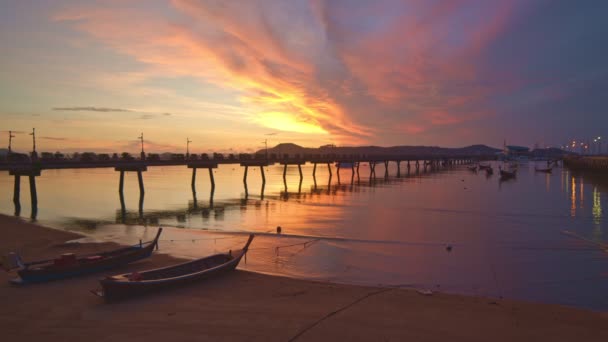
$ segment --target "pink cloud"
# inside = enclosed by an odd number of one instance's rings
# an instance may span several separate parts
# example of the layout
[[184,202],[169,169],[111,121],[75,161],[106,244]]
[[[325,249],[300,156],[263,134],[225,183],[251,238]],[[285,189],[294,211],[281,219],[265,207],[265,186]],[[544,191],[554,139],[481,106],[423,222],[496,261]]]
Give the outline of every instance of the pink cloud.
[[[140,7],[129,7],[118,1],[105,7],[90,6],[66,9],[55,14],[54,20],[76,27],[119,53],[130,56],[160,74],[197,77],[224,87],[241,91],[241,104],[252,111],[254,123],[273,112],[290,117],[286,122],[317,126],[341,143],[363,142],[396,129],[413,134],[424,134],[436,126],[455,125],[491,114],[492,110],[483,102],[501,86],[489,87],[483,84],[477,62],[480,54],[509,24],[512,13],[512,2],[449,1],[432,4],[426,1],[392,2],[385,1],[365,2],[356,6],[343,6],[331,1],[267,1],[213,2],[190,0],[172,0],[169,5],[174,11],[170,16]],[[472,9],[476,12],[472,19],[467,15]]]

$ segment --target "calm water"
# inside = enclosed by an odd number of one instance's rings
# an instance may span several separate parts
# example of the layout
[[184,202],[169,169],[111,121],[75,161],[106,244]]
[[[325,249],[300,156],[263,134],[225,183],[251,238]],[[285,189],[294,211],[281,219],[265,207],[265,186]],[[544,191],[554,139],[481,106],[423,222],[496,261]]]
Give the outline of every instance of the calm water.
[[[153,167],[144,173],[145,193],[143,211],[139,211],[139,193],[136,174],[128,173],[125,178],[124,212],[118,196],[118,173],[110,169],[44,171],[37,180],[39,208],[36,219],[44,224],[82,232],[94,239],[133,243],[153,236],[158,226],[171,227],[163,235],[160,251],[179,256],[196,257],[239,246],[245,241],[244,231],[261,233],[254,242],[243,269],[300,278],[359,284],[400,286],[564,304],[608,311],[608,254],[592,242],[607,242],[605,216],[608,187],[608,179],[588,174],[578,174],[559,168],[551,175],[534,173],[534,163],[521,166],[517,179],[500,183],[497,175],[488,178],[484,173],[475,174],[462,167],[434,172],[413,172],[406,177],[396,178],[396,165],[390,164],[388,181],[384,179],[383,164],[376,167],[377,181],[370,184],[367,164],[360,167],[360,184],[351,184],[351,169],[341,170],[339,185],[335,167],[330,181],[326,164],[317,166],[315,188],[311,164],[303,167],[304,180],[300,185],[298,167],[287,168],[287,184],[283,183],[281,166],[268,166],[263,194],[259,168],[249,168],[247,193],[243,183],[243,168],[224,164],[214,171],[216,187],[211,199],[208,170],[198,170],[195,199],[190,186],[191,171],[184,167]],[[0,188],[4,189],[0,209],[5,214],[15,214],[12,199],[12,179],[5,173],[0,176]],[[29,192],[27,183],[22,179],[21,216],[30,220]],[[282,226],[282,237],[275,234],[276,226]],[[402,163],[402,174],[408,172]]]

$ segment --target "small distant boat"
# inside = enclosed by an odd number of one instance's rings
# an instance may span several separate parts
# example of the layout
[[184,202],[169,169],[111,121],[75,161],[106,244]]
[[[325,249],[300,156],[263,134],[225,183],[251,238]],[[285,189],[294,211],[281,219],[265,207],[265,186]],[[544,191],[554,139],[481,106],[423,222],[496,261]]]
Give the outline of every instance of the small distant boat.
[[552,168],[535,168],[535,172],[548,173],[552,173]]
[[469,168],[467,169],[473,172],[477,172],[477,165],[473,166],[466,167]]
[[152,292],[169,287],[193,282],[221,274],[235,269],[239,263],[241,259],[246,253],[255,235],[250,235],[248,240],[242,250],[235,252],[230,251],[223,254],[218,254],[202,258],[172,266],[146,271],[129,273],[107,277],[100,280],[102,290],[96,290],[90,291],[96,295],[102,297],[107,301],[127,298],[146,293]]
[[515,178],[516,176],[517,171],[516,170],[512,171],[500,170],[500,175],[502,179],[506,179]]
[[488,165],[479,164],[479,168],[480,170],[484,170],[491,169],[491,165],[488,164]]
[[93,273],[109,269],[130,263],[150,256],[154,249],[162,232],[162,228],[159,228],[154,240],[147,242],[106,252],[88,255],[77,256],[72,253],[63,254],[59,258],[23,263],[18,255],[15,254],[19,278],[10,280],[11,284],[20,285],[31,283],[36,283],[49,281]]

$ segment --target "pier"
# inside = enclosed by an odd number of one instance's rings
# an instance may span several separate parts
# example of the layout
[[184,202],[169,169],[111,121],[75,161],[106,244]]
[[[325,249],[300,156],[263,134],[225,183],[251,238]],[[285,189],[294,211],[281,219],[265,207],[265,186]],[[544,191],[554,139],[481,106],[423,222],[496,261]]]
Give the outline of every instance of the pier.
[[358,184],[360,183],[359,168],[362,163],[367,163],[370,169],[369,182],[377,180],[376,169],[377,164],[384,164],[384,180],[389,178],[389,163],[394,162],[397,166],[397,178],[401,177],[401,162],[407,162],[407,171],[409,175],[412,162],[419,173],[421,162],[425,172],[428,166],[431,170],[443,167],[470,163],[494,158],[491,156],[449,156],[427,155],[376,155],[372,156],[358,155],[335,155],[293,156],[285,155],[281,158],[267,158],[255,155],[240,154],[237,159],[233,154],[228,159],[219,154],[214,154],[214,159],[204,158],[198,159],[196,155],[189,155],[189,159],[173,160],[147,160],[142,152],[142,160],[46,160],[38,158],[27,161],[0,163],[0,171],[8,171],[9,175],[14,177],[13,200],[15,207],[15,214],[20,216],[21,206],[20,200],[21,184],[21,176],[28,177],[31,197],[32,218],[36,217],[38,205],[36,185],[36,179],[44,170],[112,168],[119,173],[118,190],[121,206],[123,213],[125,206],[124,191],[125,173],[136,173],[139,187],[139,211],[142,216],[145,193],[144,178],[143,174],[151,167],[172,166],[185,166],[192,169],[191,187],[195,203],[197,196],[196,185],[197,169],[207,169],[211,186],[210,201],[212,202],[216,185],[213,172],[221,164],[237,164],[243,168],[243,181],[246,200],[249,194],[247,182],[249,167],[260,167],[262,181],[261,196],[263,200],[266,178],[264,168],[278,163],[283,166],[283,174],[284,192],[288,194],[287,183],[287,167],[297,165],[299,173],[299,186],[298,193],[301,192],[303,178],[302,165],[309,164],[313,165],[312,175],[316,189],[316,171],[318,163],[327,165],[330,184],[333,175],[332,164],[336,165],[336,173],[338,185],[342,183],[340,174],[342,169],[346,168],[350,169],[350,185],[355,184],[355,174]]
[[571,169],[580,170],[596,171],[603,172],[608,172],[608,156],[572,156],[566,157],[563,161],[564,165]]

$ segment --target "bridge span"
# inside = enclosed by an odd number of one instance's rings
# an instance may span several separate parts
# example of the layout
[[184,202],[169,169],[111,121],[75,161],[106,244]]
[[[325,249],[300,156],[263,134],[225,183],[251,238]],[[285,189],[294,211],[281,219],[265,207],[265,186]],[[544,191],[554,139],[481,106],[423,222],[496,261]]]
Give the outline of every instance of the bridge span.
[[266,181],[264,167],[276,164],[284,165],[283,178],[285,189],[287,189],[286,173],[288,165],[295,165],[299,168],[300,184],[303,178],[301,165],[308,164],[313,164],[313,178],[316,184],[316,170],[318,164],[327,165],[330,176],[332,175],[332,165],[336,166],[337,176],[340,183],[340,169],[349,168],[351,172],[351,184],[355,183],[355,177],[359,180],[359,167],[366,164],[369,168],[369,176],[370,180],[377,178],[375,170],[376,165],[382,163],[385,167],[384,179],[389,177],[388,167],[390,163],[397,163],[397,177],[401,177],[401,164],[404,163],[408,173],[412,167],[418,170],[422,167],[434,169],[493,158],[493,156],[449,155],[380,155],[368,156],[356,155],[290,156],[286,155],[281,158],[261,158],[257,155],[253,157],[238,157],[207,159],[155,160],[73,160],[64,159],[60,160],[42,160],[11,162],[0,163],[0,171],[7,171],[14,179],[13,199],[16,215],[20,212],[20,201],[21,177],[28,177],[32,209],[32,217],[36,216],[38,203],[36,185],[36,178],[45,170],[74,169],[112,168],[119,173],[118,190],[121,205],[124,209],[124,178],[125,172],[137,172],[140,194],[140,208],[142,208],[145,191],[143,173],[147,171],[149,167],[178,166],[182,165],[192,169],[191,185],[193,194],[196,199],[196,181],[198,169],[207,169],[211,185],[211,194],[215,189],[215,182],[213,170],[221,164],[237,164],[244,168],[243,180],[246,197],[248,193],[247,183],[248,169],[252,167],[260,167],[263,185]]

